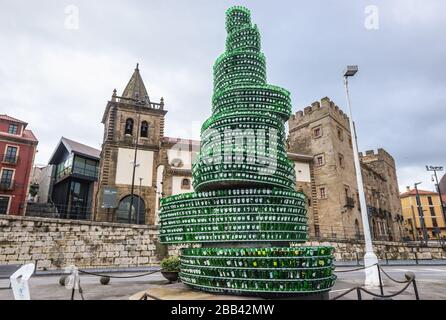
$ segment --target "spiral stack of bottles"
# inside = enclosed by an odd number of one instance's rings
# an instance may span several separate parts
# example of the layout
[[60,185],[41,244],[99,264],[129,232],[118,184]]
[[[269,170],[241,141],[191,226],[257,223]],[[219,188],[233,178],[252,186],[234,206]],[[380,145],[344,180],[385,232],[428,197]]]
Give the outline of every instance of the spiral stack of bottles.
[[227,12],[226,28],[228,33],[226,51],[216,62],[214,68],[214,90],[212,116],[203,124],[201,152],[193,167],[194,187],[196,192],[168,197],[161,200],[161,242],[167,244],[180,244],[201,245],[201,248],[182,249],[180,275],[182,282],[194,288],[215,293],[245,295],[310,295],[327,293],[333,286],[336,278],[333,274],[333,247],[290,247],[290,243],[305,243],[308,235],[306,200],[303,194],[295,191],[295,176],[294,165],[287,157],[285,145],[285,123],[291,115],[291,103],[289,91],[267,84],[265,58],[261,51],[260,35],[256,25],[252,25],[249,9],[241,7],[231,7]]

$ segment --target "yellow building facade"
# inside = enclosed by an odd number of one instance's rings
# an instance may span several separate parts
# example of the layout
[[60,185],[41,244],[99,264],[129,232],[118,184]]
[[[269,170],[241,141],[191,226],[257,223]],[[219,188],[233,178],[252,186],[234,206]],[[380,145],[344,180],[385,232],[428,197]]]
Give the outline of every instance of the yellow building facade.
[[415,241],[423,239],[423,225],[422,223],[423,217],[425,226],[429,239],[434,240],[441,238],[446,237],[446,224],[444,215],[441,208],[441,202],[438,193],[429,191],[418,190],[422,213],[420,211],[417,206],[416,191],[408,188],[407,192],[400,195],[405,227],[407,232],[411,239]]

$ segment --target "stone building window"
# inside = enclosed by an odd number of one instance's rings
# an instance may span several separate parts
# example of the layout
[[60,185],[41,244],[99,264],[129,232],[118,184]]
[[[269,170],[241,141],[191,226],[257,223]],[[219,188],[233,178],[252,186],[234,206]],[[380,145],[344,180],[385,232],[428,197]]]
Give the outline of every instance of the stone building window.
[[355,219],[355,236],[357,240],[359,240],[361,236],[360,234],[360,230],[359,223],[358,219]]
[[381,221],[381,233],[382,235],[386,235],[388,234],[387,229],[387,222],[385,221]]
[[322,137],[322,126],[318,126],[318,127],[313,128],[313,136],[314,138],[318,138]]
[[[141,225],[145,224],[145,203],[143,199],[138,196],[133,196],[133,201],[132,208],[130,211],[131,201],[131,196],[127,196],[120,201],[119,206],[116,213],[116,222],[121,223],[139,224]],[[130,214],[130,222],[129,219],[129,212]]]
[[318,155],[316,155],[315,158],[315,165],[318,166],[323,166],[325,163],[324,159],[324,155],[322,154]]
[[132,118],[128,118],[126,121],[125,128],[125,135],[129,135],[131,136],[133,135],[133,131],[134,121]]
[[378,233],[376,220],[374,219],[372,219],[372,226],[373,238],[376,240],[378,237]]
[[140,136],[144,138],[148,138],[149,125],[147,121],[143,121],[141,125],[140,134]]
[[319,190],[319,198],[322,199],[327,199],[327,192],[326,187],[320,187]]
[[186,178],[187,179],[183,179],[182,181],[181,188],[184,189],[189,190],[191,188],[191,184],[190,180]]
[[352,141],[351,137],[349,137],[349,144],[351,148],[353,148]]
[[343,168],[345,167],[344,162],[344,157],[343,155],[339,153],[338,155],[339,163],[340,167]]
[[340,141],[343,141],[344,137],[342,128],[338,127],[337,128],[337,135]]

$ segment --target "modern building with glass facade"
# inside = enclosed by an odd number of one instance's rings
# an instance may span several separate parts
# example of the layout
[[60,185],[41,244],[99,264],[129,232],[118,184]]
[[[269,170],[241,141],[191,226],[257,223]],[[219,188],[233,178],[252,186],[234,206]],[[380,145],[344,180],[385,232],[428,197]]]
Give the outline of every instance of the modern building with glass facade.
[[98,179],[99,167],[100,151],[90,147],[63,137],[60,141],[49,162],[53,166],[52,175],[52,181],[49,193],[49,202],[55,204],[60,218],[73,219],[90,219],[94,206],[94,198],[96,187],[96,183]]

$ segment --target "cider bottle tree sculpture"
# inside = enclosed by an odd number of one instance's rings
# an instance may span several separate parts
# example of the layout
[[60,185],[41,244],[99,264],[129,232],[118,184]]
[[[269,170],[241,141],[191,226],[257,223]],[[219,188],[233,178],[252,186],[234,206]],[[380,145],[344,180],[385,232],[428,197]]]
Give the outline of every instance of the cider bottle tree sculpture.
[[251,24],[250,10],[237,6],[229,9],[226,14],[226,27],[228,34],[225,53],[218,58],[214,66],[214,93],[212,101],[212,116],[202,125],[201,140],[201,149],[192,169],[195,192],[168,197],[161,200],[161,242],[165,244],[189,244],[189,248],[181,249],[181,269],[180,276],[183,283],[200,290],[225,294],[248,295],[302,295],[326,293],[333,287],[336,278],[333,274],[333,247],[298,247],[290,244],[306,243],[308,232],[305,194],[296,191],[294,164],[287,157],[285,142],[285,123],[291,115],[291,103],[289,91],[267,84],[265,57],[261,51],[260,35],[256,25]]

